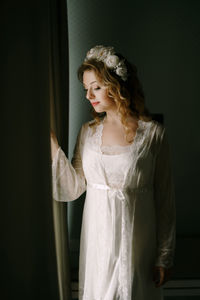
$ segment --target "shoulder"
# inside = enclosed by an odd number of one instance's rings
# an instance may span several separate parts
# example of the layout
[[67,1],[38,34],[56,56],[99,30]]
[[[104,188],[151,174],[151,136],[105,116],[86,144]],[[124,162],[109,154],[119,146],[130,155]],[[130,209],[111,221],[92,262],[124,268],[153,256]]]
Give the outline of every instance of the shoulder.
[[141,126],[144,130],[144,135],[146,138],[146,142],[149,147],[152,151],[156,153],[160,148],[161,144],[163,144],[163,140],[165,140],[166,132],[166,130],[164,126],[160,123],[156,121],[152,120],[148,121],[141,121]]
[[155,138],[157,140],[162,139],[164,134],[165,134],[166,129],[165,129],[164,125],[163,125],[160,123],[154,120],[149,120],[151,121],[142,121],[144,125],[143,125],[147,130],[148,128],[149,134],[149,135],[151,138]]
[[83,123],[79,131],[79,135],[81,139],[84,139],[90,129],[91,125],[95,123],[95,122],[94,120],[90,120],[90,121]]
[[90,120],[90,121],[83,123],[81,129],[83,131],[87,131],[90,127],[91,125],[95,124],[95,121],[94,120]]
[[167,152],[165,151],[170,151],[170,147],[169,142],[168,132],[165,126],[162,124],[156,121],[151,121],[151,126],[152,128],[150,137],[151,141],[152,149],[155,149],[155,153],[158,154],[161,150]]

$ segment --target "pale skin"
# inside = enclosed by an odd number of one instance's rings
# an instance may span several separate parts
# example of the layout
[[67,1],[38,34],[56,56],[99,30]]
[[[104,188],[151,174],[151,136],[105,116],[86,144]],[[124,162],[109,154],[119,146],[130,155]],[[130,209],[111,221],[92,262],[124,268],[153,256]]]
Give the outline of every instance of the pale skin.
[[[107,88],[101,83],[93,71],[88,70],[84,72],[83,77],[83,85],[85,89],[86,93],[86,97],[94,108],[96,112],[106,112],[106,116],[104,122],[102,137],[102,145],[106,146],[119,145],[124,146],[129,145],[125,137],[125,132],[120,116],[117,112],[117,108],[114,99],[109,97]],[[161,266],[156,266],[153,271],[153,281],[155,282],[155,286],[158,287],[162,286],[166,281],[168,281],[171,273],[171,269],[167,269]],[[133,117],[129,117],[128,122],[132,130],[128,139],[134,139],[138,125],[138,120]],[[59,146],[55,134],[51,131],[51,149],[52,161]]]

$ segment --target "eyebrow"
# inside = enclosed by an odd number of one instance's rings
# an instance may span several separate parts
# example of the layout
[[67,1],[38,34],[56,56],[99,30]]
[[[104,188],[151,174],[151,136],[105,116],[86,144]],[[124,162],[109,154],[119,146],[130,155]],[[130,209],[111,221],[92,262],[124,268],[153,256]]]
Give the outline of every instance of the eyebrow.
[[[97,83],[97,81],[92,81],[89,85],[94,84],[92,83]],[[84,88],[85,86],[85,84],[83,83]]]

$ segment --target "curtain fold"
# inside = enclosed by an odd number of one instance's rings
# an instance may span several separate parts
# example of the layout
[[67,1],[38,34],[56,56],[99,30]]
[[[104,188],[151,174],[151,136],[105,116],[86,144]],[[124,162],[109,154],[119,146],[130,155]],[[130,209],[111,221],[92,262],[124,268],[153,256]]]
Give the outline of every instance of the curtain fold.
[[[50,21],[51,25],[50,36],[51,43],[50,52],[50,70],[49,74],[50,76],[50,94],[51,128],[56,133],[59,143],[67,156],[68,148],[68,103],[69,99],[68,56],[68,42],[67,19],[67,8],[66,1],[62,0],[51,0],[51,10]],[[70,270],[69,259],[68,231],[67,228],[67,204],[53,201],[54,227],[55,233],[57,264],[60,298],[62,300],[71,300],[71,295]]]
[[1,63],[1,87],[0,91],[1,107],[1,192],[0,225],[1,242],[0,251],[1,279],[0,284],[0,298],[6,300],[16,299],[27,300],[59,300],[59,293],[53,220],[51,188],[50,129],[49,73],[49,48],[50,38],[49,33],[50,9],[49,0],[31,0],[27,1],[23,0],[15,1],[1,1],[1,53],[0,57]]

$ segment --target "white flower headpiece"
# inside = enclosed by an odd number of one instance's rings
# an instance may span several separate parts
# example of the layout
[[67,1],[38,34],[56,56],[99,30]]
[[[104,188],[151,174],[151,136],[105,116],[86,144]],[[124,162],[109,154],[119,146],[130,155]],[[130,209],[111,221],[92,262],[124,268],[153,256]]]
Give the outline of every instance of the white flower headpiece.
[[120,59],[116,54],[113,47],[105,47],[101,45],[99,45],[92,48],[88,51],[86,56],[85,61],[87,61],[91,59],[95,59],[95,60],[104,62],[105,64],[108,68],[113,70],[118,76],[122,78],[123,81],[126,81],[128,76],[127,72],[127,68],[124,59]]

